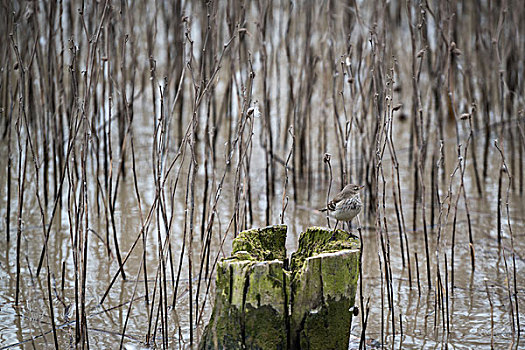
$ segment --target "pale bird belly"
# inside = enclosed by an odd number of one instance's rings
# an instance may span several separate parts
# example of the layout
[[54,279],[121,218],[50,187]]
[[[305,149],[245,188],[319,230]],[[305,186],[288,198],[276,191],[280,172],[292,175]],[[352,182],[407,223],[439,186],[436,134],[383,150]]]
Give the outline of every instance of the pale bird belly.
[[332,212],[332,216],[336,219],[340,221],[350,221],[360,212],[362,205],[361,200],[357,197],[352,197],[352,198],[339,202],[336,206],[334,211]]

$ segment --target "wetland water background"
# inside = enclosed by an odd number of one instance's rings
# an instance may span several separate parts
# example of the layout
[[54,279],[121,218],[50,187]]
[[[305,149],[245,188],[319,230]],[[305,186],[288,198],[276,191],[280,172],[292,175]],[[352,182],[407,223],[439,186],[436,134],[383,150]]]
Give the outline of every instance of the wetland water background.
[[237,2],[103,1],[88,3],[76,0],[52,2],[15,1],[2,4],[0,158],[0,348],[64,347],[191,348],[196,346],[212,310],[216,262],[230,253],[232,240],[241,229],[281,223],[288,225],[287,252],[295,251],[300,232],[309,226],[328,224],[318,209],[347,182],[364,184],[365,207],[360,216],[363,249],[361,278],[356,302],[361,314],[353,319],[351,348],[358,348],[363,327],[367,345],[394,348],[522,348],[525,344],[522,335],[525,283],[524,114],[525,10],[520,1],[494,2],[336,2]]

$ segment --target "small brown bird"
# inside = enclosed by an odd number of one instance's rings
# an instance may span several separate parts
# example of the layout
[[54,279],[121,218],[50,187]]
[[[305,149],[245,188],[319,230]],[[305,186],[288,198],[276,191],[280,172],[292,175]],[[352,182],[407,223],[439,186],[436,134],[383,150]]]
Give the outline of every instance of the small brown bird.
[[336,229],[339,221],[350,222],[361,211],[362,203],[358,192],[365,187],[362,185],[348,184],[328,203],[326,208],[321,209],[322,212],[328,211],[330,215],[337,220],[334,230]]

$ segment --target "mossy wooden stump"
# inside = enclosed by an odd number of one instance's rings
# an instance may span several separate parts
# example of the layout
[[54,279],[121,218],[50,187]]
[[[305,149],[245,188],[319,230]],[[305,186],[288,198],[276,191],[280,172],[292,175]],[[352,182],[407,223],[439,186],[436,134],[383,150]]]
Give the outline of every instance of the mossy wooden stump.
[[348,349],[352,314],[351,309],[354,304],[358,275],[359,253],[359,240],[338,229],[332,238],[332,230],[316,227],[309,228],[301,234],[298,251],[292,254],[289,270],[285,268],[286,254],[285,244],[287,228],[283,224],[241,232],[233,243],[232,256],[218,263],[215,303],[210,321],[205,330],[199,346],[202,349]]
[[360,243],[358,239],[341,230],[337,230],[332,239],[333,231],[325,228],[311,227],[301,234],[298,251],[292,254],[291,261],[291,311],[290,333],[291,349],[348,349],[352,316],[351,309],[354,305],[357,286],[359,265]]

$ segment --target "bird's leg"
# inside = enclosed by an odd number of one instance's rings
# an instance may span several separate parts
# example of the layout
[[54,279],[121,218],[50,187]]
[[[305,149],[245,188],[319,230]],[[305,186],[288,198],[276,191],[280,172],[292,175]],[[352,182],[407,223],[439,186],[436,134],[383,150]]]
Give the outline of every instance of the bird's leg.
[[[361,229],[361,225],[358,215],[357,218],[357,222],[356,226],[358,233]],[[350,232],[349,233],[350,237],[353,238],[360,238],[354,234]]]
[[[335,238],[335,234],[338,224],[339,220],[336,220],[336,223],[332,232],[332,236],[331,236],[330,240],[333,240]],[[344,229],[344,226],[343,227]]]

